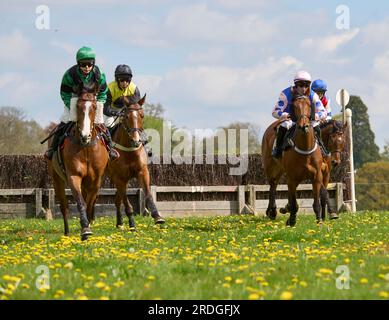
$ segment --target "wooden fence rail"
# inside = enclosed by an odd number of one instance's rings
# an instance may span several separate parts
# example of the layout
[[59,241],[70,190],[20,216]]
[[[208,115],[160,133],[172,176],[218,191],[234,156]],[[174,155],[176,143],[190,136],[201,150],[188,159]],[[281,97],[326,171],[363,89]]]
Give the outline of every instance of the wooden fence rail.
[[[267,208],[269,185],[240,185],[237,186],[151,186],[152,196],[162,216],[168,217],[187,216],[201,216],[224,215],[250,213],[263,214]],[[59,206],[55,201],[54,189],[32,188],[34,189],[0,189],[0,218],[29,217],[46,217],[50,215],[61,217]],[[96,216],[114,215],[116,211],[114,203],[115,189],[101,189],[95,209]],[[308,184],[303,184],[298,187],[298,201],[300,213],[312,213],[312,186]],[[136,213],[148,214],[145,205],[143,190],[137,188],[128,188],[127,195]],[[339,211],[343,205],[343,193],[344,185],[340,183],[333,183],[328,185],[331,207]],[[287,204],[287,185],[279,185],[277,189],[277,208]],[[77,209],[69,189],[65,190],[69,200],[70,215],[77,215]]]

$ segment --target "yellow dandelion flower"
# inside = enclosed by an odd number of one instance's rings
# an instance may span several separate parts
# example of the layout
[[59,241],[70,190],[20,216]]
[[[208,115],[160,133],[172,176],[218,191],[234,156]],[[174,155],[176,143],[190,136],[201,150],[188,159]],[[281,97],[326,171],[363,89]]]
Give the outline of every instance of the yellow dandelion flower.
[[230,288],[231,284],[230,286],[230,283],[224,283],[223,282],[222,287],[226,288]]
[[152,275],[150,275],[150,277],[149,275],[147,279],[153,281],[157,278],[156,277]]
[[326,268],[321,268],[320,267],[319,272],[326,275],[332,275],[333,273],[334,272],[330,269]]
[[103,272],[102,272],[98,274],[100,275],[99,276],[102,278],[107,278],[107,274]]
[[236,279],[235,282],[237,284],[242,284],[243,282],[243,280],[241,279]]
[[101,296],[100,299],[101,300],[109,300],[109,297],[105,296]]
[[293,296],[292,292],[288,291],[284,291],[280,296],[280,299],[283,300],[290,300],[294,297]]
[[251,293],[248,298],[250,300],[256,300],[260,299],[260,295],[257,293]]
[[69,270],[73,268],[73,263],[71,262],[69,262],[65,264],[64,267],[65,269],[69,269]]
[[299,282],[300,286],[304,287],[304,288],[308,286],[307,282],[305,281],[301,281]]
[[389,298],[389,292],[383,291],[381,291],[378,293],[379,297],[387,299],[385,298]]
[[104,288],[104,287],[107,285],[103,282],[100,281],[96,283],[95,286],[96,287],[100,289]]
[[368,283],[368,279],[366,278],[361,278],[360,281],[361,284],[367,284]]

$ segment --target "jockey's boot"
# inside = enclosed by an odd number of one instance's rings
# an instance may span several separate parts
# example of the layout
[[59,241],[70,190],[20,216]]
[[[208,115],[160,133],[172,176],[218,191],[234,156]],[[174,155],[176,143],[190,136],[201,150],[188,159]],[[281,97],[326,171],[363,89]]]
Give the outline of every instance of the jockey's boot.
[[112,139],[110,131],[105,125],[106,124],[102,124],[101,126],[103,130],[103,137],[108,148],[109,156],[110,160],[112,161],[120,157],[120,155],[116,149],[114,148]]
[[272,156],[276,158],[280,158],[282,154],[283,148],[282,148],[285,135],[288,130],[287,128],[280,126],[277,132],[276,143],[275,147],[272,152]]
[[66,126],[67,128],[67,123],[61,122],[57,127],[52,140],[51,145],[45,153],[44,156],[49,160],[51,160],[54,154],[54,153],[58,147],[59,144],[62,136],[63,136]]
[[315,135],[318,143],[322,151],[324,157],[325,155],[325,157],[329,156],[329,153],[322,140],[321,135],[321,130],[319,125],[314,127]]

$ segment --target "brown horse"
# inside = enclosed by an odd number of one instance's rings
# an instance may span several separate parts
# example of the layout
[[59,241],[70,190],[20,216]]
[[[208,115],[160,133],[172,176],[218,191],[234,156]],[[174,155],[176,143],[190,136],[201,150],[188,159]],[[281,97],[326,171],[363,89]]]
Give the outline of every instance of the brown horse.
[[[330,172],[332,167],[335,167],[341,163],[341,152],[343,151],[345,144],[345,132],[347,124],[343,125],[340,121],[331,120],[328,122],[322,123],[321,128],[322,136],[324,145],[331,154],[331,156],[323,159],[327,165],[322,167],[323,171],[323,187],[320,194],[322,210],[322,219],[325,220],[325,208],[327,206],[330,219],[334,219],[339,218],[337,214],[329,205],[329,198],[327,188],[330,178]],[[264,169],[270,185],[269,202],[266,212],[267,216],[272,220],[276,218],[277,212],[275,199],[276,195],[276,188],[281,177],[284,173],[284,169],[280,161],[272,157],[271,154],[276,134],[276,130],[281,121],[274,121],[267,129],[263,137],[262,144],[262,153]],[[284,214],[290,212],[289,204],[282,208],[280,208],[280,213]]]
[[94,218],[94,207],[108,161],[108,154],[94,123],[96,108],[96,97],[95,93],[87,93],[80,90],[76,107],[77,113],[77,120],[72,126],[66,138],[62,149],[58,149],[62,158],[66,176],[66,181],[62,179],[60,175],[53,166],[56,165],[53,161],[58,161],[57,155],[54,155],[52,160],[48,162],[49,172],[53,179],[55,193],[60,202],[60,206],[64,222],[65,235],[69,235],[68,218],[68,202],[65,193],[66,182],[71,190],[80,214],[81,232],[81,239],[86,240],[91,233],[90,224]]
[[310,122],[310,102],[308,98],[304,96],[297,96],[293,102],[293,112],[296,122],[296,126],[293,139],[294,147],[284,151],[282,158],[279,160],[272,158],[271,153],[275,137],[275,131],[280,122],[278,121],[269,126],[263,137],[262,146],[263,166],[270,185],[269,200],[269,204],[266,213],[271,219],[275,219],[277,214],[275,199],[277,185],[284,172],[287,176],[288,192],[289,201],[287,206],[291,213],[286,225],[294,226],[296,222],[296,216],[298,209],[296,197],[296,188],[303,180],[308,179],[312,180],[314,199],[313,208],[315,212],[317,222],[322,221],[320,214],[320,192],[323,182],[323,172],[329,172],[326,164],[323,160],[320,150],[316,141],[313,128]]
[[321,131],[324,144],[332,156],[324,158],[327,165],[323,173],[323,185],[324,187],[321,191],[321,195],[322,219],[325,220],[325,209],[327,206],[330,219],[337,219],[338,217],[337,213],[333,211],[329,204],[329,198],[327,188],[330,178],[330,173],[332,166],[337,167],[341,162],[341,154],[344,149],[345,145],[345,134],[347,125],[335,120],[331,120],[321,124]]
[[143,125],[144,111],[142,107],[145,101],[146,95],[138,101],[135,97],[130,100],[126,97],[124,100],[126,105],[122,110],[119,120],[119,124],[112,137],[116,149],[120,154],[119,158],[109,163],[108,168],[108,173],[117,190],[115,200],[117,219],[116,226],[121,228],[123,224],[121,212],[121,203],[124,202],[125,212],[129,220],[129,225],[131,229],[135,230],[134,210],[127,197],[126,192],[127,186],[130,179],[135,177],[143,190],[145,197],[146,208],[150,211],[153,218],[156,224],[162,224],[166,221],[160,215],[153,200],[150,189],[150,177],[147,164],[148,159],[141,136],[143,132]]

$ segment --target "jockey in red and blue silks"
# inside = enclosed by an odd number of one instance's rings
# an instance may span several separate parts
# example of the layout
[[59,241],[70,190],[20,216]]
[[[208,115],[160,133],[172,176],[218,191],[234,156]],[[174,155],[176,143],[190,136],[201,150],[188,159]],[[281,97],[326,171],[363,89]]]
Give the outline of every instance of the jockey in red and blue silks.
[[326,96],[327,89],[327,85],[325,81],[321,79],[318,79],[312,82],[311,88],[319,97],[322,103],[326,110],[327,114],[327,116],[325,120],[328,121],[332,119],[332,115],[330,99],[329,100]]
[[294,78],[294,85],[283,90],[280,95],[277,103],[273,109],[272,116],[283,121],[280,125],[277,132],[276,145],[272,153],[272,157],[278,158],[282,155],[284,138],[287,132],[295,123],[290,118],[290,109],[292,105],[293,97],[297,95],[304,95],[310,98],[312,108],[311,123],[315,131],[317,139],[325,154],[326,151],[321,140],[320,127],[319,125],[321,120],[323,120],[327,117],[327,113],[318,95],[314,92],[310,90],[311,81],[311,77],[309,73],[305,71],[298,71]]

